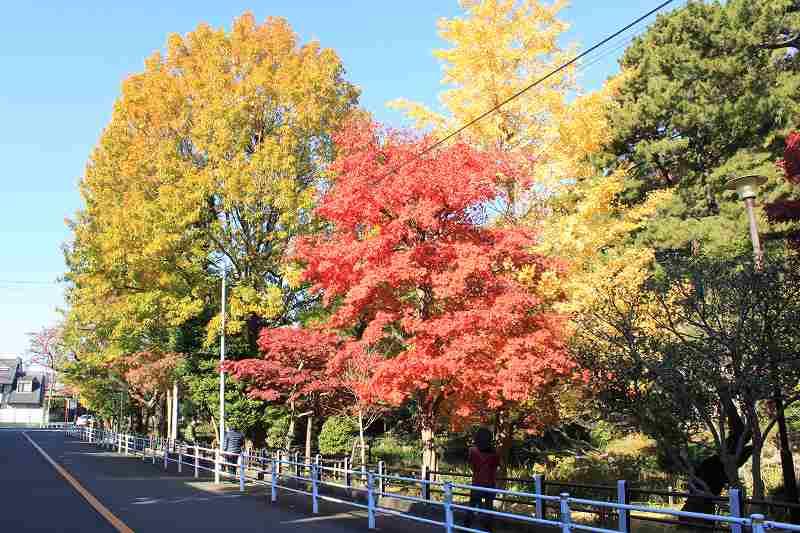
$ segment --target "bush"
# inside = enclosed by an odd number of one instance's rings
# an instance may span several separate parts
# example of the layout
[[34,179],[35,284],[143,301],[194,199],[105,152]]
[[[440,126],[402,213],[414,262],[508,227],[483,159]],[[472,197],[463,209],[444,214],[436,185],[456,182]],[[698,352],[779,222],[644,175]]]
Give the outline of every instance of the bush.
[[358,432],[358,426],[351,418],[344,416],[335,416],[327,419],[324,423],[320,432],[318,441],[320,453],[324,455],[335,455],[350,454],[352,449],[353,443]]
[[404,465],[405,466],[418,467],[422,454],[418,440],[405,442],[391,433],[387,433],[373,442],[371,449],[373,460],[380,461],[385,461],[387,465],[398,466]]
[[601,420],[595,424],[590,433],[591,441],[594,446],[598,448],[603,448],[609,444],[616,436],[615,428],[608,422]]

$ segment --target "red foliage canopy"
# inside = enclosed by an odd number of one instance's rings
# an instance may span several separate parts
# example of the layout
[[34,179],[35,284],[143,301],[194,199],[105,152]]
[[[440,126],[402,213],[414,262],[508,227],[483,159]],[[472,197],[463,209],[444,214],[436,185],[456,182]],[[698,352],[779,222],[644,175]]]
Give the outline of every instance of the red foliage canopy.
[[272,401],[280,399],[288,401],[296,401],[308,395],[330,389],[330,385],[325,376],[327,363],[334,356],[338,340],[335,334],[321,331],[301,329],[292,327],[262,329],[258,343],[263,355],[263,359],[248,359],[237,361],[226,361],[224,368],[234,377],[247,383],[251,397]]
[[158,351],[143,351],[130,354],[113,361],[109,366],[121,374],[130,387],[131,396],[142,403],[150,403],[155,397],[171,388],[175,379],[175,371],[185,356],[180,353],[166,353]]
[[783,160],[779,161],[778,165],[782,168],[788,181],[796,185],[800,185],[800,132],[793,132],[787,137]]
[[[548,312],[546,303],[518,280],[519,269],[530,267],[534,279],[560,264],[531,252],[536,236],[522,228],[493,227],[487,224],[486,206],[502,200],[496,177],[513,175],[514,169],[498,155],[478,151],[458,143],[393,171],[388,171],[409,160],[425,146],[425,139],[379,130],[371,123],[356,122],[335,138],[339,155],[332,168],[335,182],[322,199],[317,214],[329,223],[328,231],[298,241],[296,255],[306,266],[305,277],[334,309],[327,327],[346,333],[336,351],[339,359],[380,355],[369,383],[373,395],[395,404],[415,397],[425,418],[432,419],[447,410],[463,421],[485,410],[532,398],[557,380],[572,376],[575,368],[562,342],[563,318]],[[267,361],[263,370],[272,371]]]
[[[778,166],[783,169],[787,181],[799,187],[800,187],[800,132],[793,132],[787,138],[784,153],[784,157],[778,162]],[[796,222],[800,221],[800,199],[796,200],[781,200],[765,205],[765,211],[769,219],[774,222]],[[789,239],[796,246],[800,247],[800,230],[789,234]]]

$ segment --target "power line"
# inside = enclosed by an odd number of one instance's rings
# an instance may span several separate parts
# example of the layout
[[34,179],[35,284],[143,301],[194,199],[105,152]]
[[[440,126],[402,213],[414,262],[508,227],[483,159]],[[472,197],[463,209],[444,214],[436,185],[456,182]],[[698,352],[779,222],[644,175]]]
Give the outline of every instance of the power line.
[[676,0],[666,0],[654,8],[627,25],[608,36],[594,45],[525,87],[445,136],[424,149],[413,157],[403,162],[381,175],[379,179],[399,170],[408,164],[419,159],[489,115],[495,112],[508,103],[574,64],[651,16],[675,1]]
[[29,280],[10,280],[0,279],[0,285],[58,285],[62,283],[55,281]]

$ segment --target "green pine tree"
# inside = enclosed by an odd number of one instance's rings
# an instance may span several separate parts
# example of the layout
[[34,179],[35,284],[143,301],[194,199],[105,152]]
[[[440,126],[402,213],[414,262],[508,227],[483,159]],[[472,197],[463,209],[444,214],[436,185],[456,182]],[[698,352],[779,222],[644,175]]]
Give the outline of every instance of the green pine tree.
[[[613,111],[610,120],[614,136],[601,163],[605,167],[630,164],[630,177],[623,199],[632,204],[640,203],[649,191],[674,187],[677,193],[670,205],[665,205],[659,218],[638,236],[646,243],[660,249],[685,249],[695,243],[710,253],[728,254],[749,244],[744,208],[733,192],[724,190],[724,183],[732,177],[756,172],[770,178],[761,192],[759,202],[771,201],[786,193],[787,185],[774,163],[781,156],[786,134],[798,124],[800,74],[793,27],[800,35],[800,4],[795,0],[731,0],[726,3],[691,1],[684,7],[662,16],[625,52],[621,65],[628,73],[618,97],[619,107]],[[762,217],[761,230],[767,233],[772,229]]]

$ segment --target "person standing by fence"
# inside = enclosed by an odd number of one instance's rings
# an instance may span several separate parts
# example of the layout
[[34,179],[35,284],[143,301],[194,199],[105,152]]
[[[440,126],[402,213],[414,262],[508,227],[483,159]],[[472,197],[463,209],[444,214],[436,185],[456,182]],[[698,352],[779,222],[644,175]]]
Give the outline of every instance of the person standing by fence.
[[[499,464],[499,456],[494,448],[492,434],[487,428],[482,427],[477,430],[474,439],[474,446],[470,447],[468,453],[468,462],[472,471],[472,485],[478,487],[496,488],[497,472]],[[469,506],[474,508],[478,507],[492,511],[495,493],[472,488],[470,495]],[[483,515],[486,530],[491,531],[493,520],[492,515]],[[471,511],[466,514],[465,526],[470,528],[474,518],[475,512]]]
[[[225,436],[223,445],[224,459],[227,463],[234,463],[238,461],[238,456],[241,452],[243,447],[244,435],[234,427],[231,427]],[[229,465],[227,467],[228,472],[232,474],[236,474],[236,467]]]

